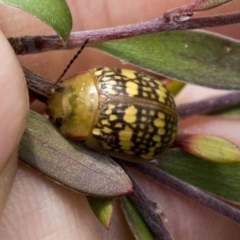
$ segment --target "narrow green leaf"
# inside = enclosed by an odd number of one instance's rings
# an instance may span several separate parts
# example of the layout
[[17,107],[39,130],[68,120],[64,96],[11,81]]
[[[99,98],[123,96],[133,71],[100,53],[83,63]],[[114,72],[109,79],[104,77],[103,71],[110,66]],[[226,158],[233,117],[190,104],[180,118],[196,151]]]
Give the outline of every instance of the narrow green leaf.
[[152,234],[142,218],[135,207],[133,205],[130,200],[126,197],[122,197],[120,200],[121,202],[121,206],[123,210],[124,214],[131,229],[134,235],[137,240],[153,240],[154,238]]
[[132,185],[130,180],[121,167],[108,156],[91,150],[79,141],[71,141],[63,137],[55,127],[51,124],[49,120],[34,112],[30,111],[27,127],[20,142],[19,157],[23,162],[41,172],[48,177],[61,184],[71,189],[90,195],[100,197],[106,197],[110,198],[123,195],[132,192]]
[[233,1],[231,0],[207,0],[203,1],[197,1],[201,3],[199,4],[200,5],[196,4],[197,6],[195,10],[196,11],[202,11],[214,8],[222,5],[228,2]]
[[113,212],[113,208],[114,208],[112,200],[110,199],[97,198],[93,197],[87,196],[87,199],[90,206],[95,215],[98,219],[103,225],[105,227],[108,229],[110,228],[110,222],[112,218]]
[[138,66],[174,79],[215,88],[230,89],[240,89],[240,45],[239,41],[223,37],[223,36],[211,34],[205,31],[174,31],[168,32],[151,34],[124,39],[111,41],[97,44],[93,46],[98,49]]
[[165,171],[176,177],[185,181],[202,189],[210,192],[230,200],[240,202],[240,163],[224,164],[216,163],[208,161],[205,161],[184,151],[177,149],[173,149],[165,152],[165,153],[158,157],[158,166]]
[[39,1],[33,0],[0,0],[0,4],[1,3],[11,6],[16,7],[30,13],[43,21],[54,29],[60,36],[63,40],[64,42],[68,40],[67,39],[70,33],[72,26],[72,19],[70,11],[67,4],[64,0],[43,0]]
[[239,106],[234,107],[229,108],[219,111],[217,111],[211,114],[208,115],[211,115],[225,117],[232,117],[230,118],[239,117],[240,115],[240,110]]
[[186,151],[203,159],[214,162],[223,163],[240,163],[240,148],[236,145],[230,141],[221,137],[211,135],[203,134],[182,134],[177,137],[176,141],[176,145],[180,147],[182,149]]
[[185,86],[185,83],[177,81],[169,81],[171,82],[166,85],[166,86],[169,91],[174,95],[172,96],[176,96]]

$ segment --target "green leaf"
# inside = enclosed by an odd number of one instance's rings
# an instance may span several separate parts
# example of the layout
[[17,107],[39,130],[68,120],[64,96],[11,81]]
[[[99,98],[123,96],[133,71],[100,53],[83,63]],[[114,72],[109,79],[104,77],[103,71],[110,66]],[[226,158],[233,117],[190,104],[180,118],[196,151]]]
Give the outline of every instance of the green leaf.
[[165,152],[165,153],[158,157],[158,165],[160,168],[174,176],[202,189],[210,192],[230,200],[240,202],[240,163],[224,164],[216,163],[203,160],[199,158],[181,150],[176,149],[172,149]]
[[174,31],[168,32],[151,34],[124,39],[110,41],[93,45],[96,48],[133,64],[168,77],[172,79],[176,79],[187,82],[215,88],[230,89],[240,89],[240,43],[232,39],[225,38],[219,35],[214,35],[204,31]]
[[132,192],[132,185],[130,180],[121,167],[108,156],[91,150],[85,146],[81,141],[71,141],[63,137],[57,129],[51,124],[49,120],[34,112],[30,111],[27,127],[20,142],[19,157],[23,162],[39,171],[48,177],[61,184],[69,188],[92,196],[113,198],[114,197],[123,195]]
[[214,112],[208,115],[218,116],[225,117],[232,117],[230,118],[239,117],[240,115],[240,111],[239,106],[236,106],[232,107],[222,110]]
[[240,163],[240,148],[235,144],[228,140],[221,137],[211,135],[203,134],[180,134],[175,141],[176,145],[180,147],[182,149],[186,151],[203,159],[214,162],[223,163]]
[[167,89],[171,92],[173,96],[176,96],[180,91],[181,93],[181,91],[185,86],[186,85],[182,82],[176,81],[170,81],[170,83],[167,83],[166,88],[167,86]]
[[127,197],[123,197],[119,200],[121,201],[121,206],[123,210],[124,214],[131,229],[134,235],[137,240],[153,240],[154,238],[152,234],[149,229],[140,215],[137,210],[131,202]]
[[65,0],[43,0],[39,1],[33,0],[0,0],[0,4],[1,3],[21,9],[29,13],[30,13],[43,21],[54,29],[60,36],[63,40],[64,42],[68,40],[67,39],[70,33],[72,26],[72,19],[70,11],[67,4],[66,4]]
[[222,5],[228,2],[233,1],[231,0],[210,0],[206,1],[202,1],[202,4],[201,1],[197,1],[201,3],[198,4],[200,5],[196,4],[197,5],[194,10],[195,11],[202,11],[214,8]]
[[95,215],[98,219],[103,225],[105,227],[108,229],[110,228],[110,223],[113,213],[113,203],[111,199],[96,198],[94,197],[87,196],[87,199],[90,206]]

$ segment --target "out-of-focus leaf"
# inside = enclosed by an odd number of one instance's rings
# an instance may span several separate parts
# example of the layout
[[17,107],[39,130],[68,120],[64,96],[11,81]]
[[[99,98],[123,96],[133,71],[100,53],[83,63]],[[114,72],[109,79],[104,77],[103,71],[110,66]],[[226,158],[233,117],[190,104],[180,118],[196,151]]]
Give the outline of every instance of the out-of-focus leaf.
[[123,210],[124,214],[131,229],[134,235],[137,240],[153,240],[154,238],[152,234],[142,218],[135,207],[133,205],[130,200],[126,197],[122,197],[121,200],[121,206]]
[[84,144],[80,142],[67,140],[59,132],[49,121],[49,120],[34,112],[30,111],[27,128],[24,133],[20,144],[19,157],[23,162],[34,168],[55,181],[71,189],[93,196],[110,198],[123,195],[132,192],[132,185],[130,180],[121,167],[108,156],[91,150],[84,146]]
[[177,149],[173,149],[167,151],[158,157],[158,164],[160,168],[174,176],[200,188],[225,198],[234,201],[240,202],[240,163],[224,164],[216,163],[208,161],[205,161],[193,155],[181,150]]
[[200,0],[199,2],[198,0],[199,4],[196,4],[195,12],[196,11],[202,11],[214,8],[222,5],[228,2],[232,1],[233,0],[204,0],[206,1],[202,1],[202,4]]
[[176,145],[180,147],[182,149],[186,151],[203,159],[214,162],[223,163],[240,163],[240,148],[236,145],[228,140],[221,137],[211,135],[203,134],[182,134],[177,137],[176,141]]
[[39,1],[33,0],[0,0],[0,4],[1,3],[18,8],[30,13],[43,21],[54,29],[60,36],[63,40],[64,41],[66,41],[70,33],[72,26],[72,19],[70,11],[67,4],[64,0],[43,0]]
[[187,82],[215,88],[230,89],[240,89],[240,43],[238,41],[218,35],[211,34],[205,31],[173,31],[169,32],[151,34],[124,39],[110,41],[93,45],[96,48],[138,66],[168,77],[172,79],[176,79]]
[[172,96],[175,96],[184,88],[185,84],[185,83],[177,81],[170,81],[166,86],[169,91],[174,95]]
[[87,196],[87,199],[90,206],[95,215],[98,219],[103,225],[105,227],[108,229],[109,229],[112,216],[113,212],[113,207],[114,209],[113,203],[111,199],[106,199],[98,198]]
[[240,109],[238,105],[237,107],[233,107],[226,109],[225,109],[221,111],[217,111],[209,115],[212,115],[224,117],[229,117],[233,118],[236,117],[240,117]]

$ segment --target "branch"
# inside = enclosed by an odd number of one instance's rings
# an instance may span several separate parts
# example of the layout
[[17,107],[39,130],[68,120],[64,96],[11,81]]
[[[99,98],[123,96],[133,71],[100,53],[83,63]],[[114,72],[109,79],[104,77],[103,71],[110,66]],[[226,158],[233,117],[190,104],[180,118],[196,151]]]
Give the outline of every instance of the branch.
[[37,36],[28,36],[16,38],[9,38],[9,41],[16,53],[21,55],[38,53],[48,51],[63,49],[71,49],[79,47],[84,43],[86,39],[90,39],[89,40],[88,44],[92,44],[107,41],[109,40],[125,38],[140,35],[158,32],[177,30],[195,29],[220,26],[237,23],[240,23],[240,12],[236,12],[230,14],[198,18],[189,19],[185,21],[169,21],[164,17],[150,21],[140,23],[132,24],[121,26],[102,29],[87,31],[78,32],[74,32],[70,35],[69,39],[65,45],[64,45],[62,41],[57,35]]
[[51,97],[52,93],[52,89],[54,88],[54,84],[48,80],[27,69],[23,67],[23,71],[26,79],[29,92],[37,99],[42,102],[44,103]]
[[140,187],[136,182],[130,173],[126,168],[124,164],[118,161],[117,161],[121,166],[127,174],[131,181],[133,186],[133,193],[132,193],[127,196],[134,205],[138,211],[141,215],[145,222],[151,230],[151,231],[155,237],[156,240],[173,240],[170,234],[164,224],[164,222],[162,218],[166,218],[165,217],[159,208],[157,204],[149,199],[145,194]]
[[141,164],[127,163],[127,165],[133,168],[147,176],[169,188],[174,190],[191,199],[229,218],[239,223],[240,223],[240,212],[238,209],[234,208],[215,198],[205,193],[197,188],[190,185],[166,173],[160,169],[156,167],[149,164]]
[[223,95],[224,96],[219,96],[206,99],[196,102],[184,104],[179,105],[177,108],[181,119],[187,118],[198,114],[204,114],[211,113],[226,109],[233,106],[240,105],[240,92],[231,92],[231,93]]
[[166,12],[164,15],[165,18],[169,19],[169,21],[176,20],[186,19],[190,17],[196,12],[201,11],[205,11],[220,6],[229,2],[233,0],[197,0],[193,2],[187,5],[186,5],[172,9]]

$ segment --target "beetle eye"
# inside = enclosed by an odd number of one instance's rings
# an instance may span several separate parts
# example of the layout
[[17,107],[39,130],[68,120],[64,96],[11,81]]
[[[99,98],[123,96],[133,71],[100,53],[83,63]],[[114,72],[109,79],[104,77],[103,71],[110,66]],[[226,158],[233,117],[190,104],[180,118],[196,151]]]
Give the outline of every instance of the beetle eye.
[[54,90],[57,92],[61,92],[65,89],[63,87],[57,86],[56,87]]
[[61,127],[61,126],[63,122],[63,118],[64,117],[60,116],[56,118],[55,124],[59,127]]

